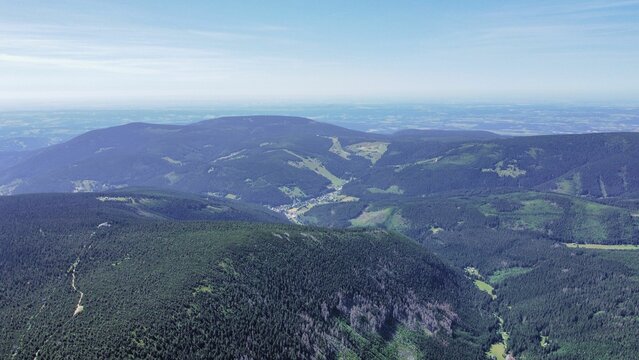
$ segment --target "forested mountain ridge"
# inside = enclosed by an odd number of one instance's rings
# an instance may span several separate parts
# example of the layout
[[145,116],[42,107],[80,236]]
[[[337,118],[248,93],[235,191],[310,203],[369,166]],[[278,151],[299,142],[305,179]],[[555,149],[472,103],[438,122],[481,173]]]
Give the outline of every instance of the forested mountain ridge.
[[[0,293],[0,355],[18,359],[49,358],[329,358],[358,356],[362,358],[403,358],[407,355],[433,359],[482,359],[497,320],[481,306],[483,296],[461,272],[446,265],[410,239],[378,230],[328,230],[280,224],[236,222],[207,222],[190,220],[190,206],[176,205],[185,221],[167,220],[134,211],[110,193],[111,200],[94,200],[106,194],[11,195],[0,199],[0,270],[3,280]],[[160,195],[129,193],[125,196],[140,200]]]
[[381,159],[371,171],[359,180],[348,185],[385,189],[395,185],[407,195],[418,196],[451,191],[486,190],[494,191],[499,188],[522,189],[535,189],[598,198],[620,196],[637,191],[639,187],[639,164],[634,160],[639,154],[639,133],[601,133],[591,134],[532,136],[485,141],[441,144],[434,142],[398,142],[390,144],[388,155]]
[[391,193],[373,193],[358,202],[318,205],[300,217],[301,222],[341,228],[384,228],[396,230],[420,242],[437,255],[475,278],[479,287],[493,296],[491,307],[504,321],[503,330],[507,337],[501,350],[494,353],[503,355],[511,351],[517,356],[528,359],[633,359],[639,352],[638,332],[639,274],[639,222],[636,215],[639,211],[636,200],[591,201],[581,197],[553,193],[496,191],[492,193],[469,195],[437,195],[421,198],[411,198]]
[[136,123],[89,132],[65,143],[38,150],[21,157],[1,157],[0,194],[58,191],[100,191],[129,186],[153,186],[243,200],[274,206],[311,199],[343,188],[342,195],[361,197],[369,188],[384,190],[392,187],[410,197],[454,191],[493,190],[497,188],[535,189],[596,198],[614,197],[639,191],[639,166],[635,160],[639,155],[639,133],[623,133],[537,136],[508,138],[485,132],[451,132],[414,130],[385,135],[359,132],[302,118],[274,116],[248,116],[215,119],[184,126],[159,125]]
[[281,215],[273,212],[263,207],[242,202],[171,191],[142,188],[129,188],[110,192],[92,193],[77,193],[72,195],[61,193],[39,194],[25,194],[0,198],[0,213],[7,219],[17,222],[24,220],[34,221],[40,218],[56,219],[62,223],[73,221],[78,218],[82,219],[90,215],[96,218],[100,215],[110,216],[106,219],[110,221],[149,220],[192,220],[265,222],[284,223],[289,222]]
[[[370,161],[363,156],[354,156],[345,167],[337,153],[343,155],[342,143],[330,137],[340,138],[344,146],[359,143],[375,142],[380,136],[353,131],[301,118],[256,116],[250,117],[214,119],[184,126],[174,126],[137,123],[90,132],[66,142],[36,152],[26,160],[6,170],[1,176],[4,193],[56,191],[98,191],[137,185],[169,188],[198,193],[207,193],[265,203],[286,203],[302,187],[305,196],[316,196],[332,188],[338,188],[352,176],[370,165]],[[329,151],[333,140],[337,142],[333,152]]]
[[364,226],[381,226],[404,232],[414,238],[435,233],[453,231],[474,226],[494,230],[506,230],[525,233],[533,233],[561,243],[618,244],[639,244],[639,220],[637,216],[639,209],[635,204],[624,207],[616,206],[563,194],[536,192],[496,192],[492,194],[464,195],[443,195],[412,199],[403,198],[394,194],[374,194],[350,203],[319,205],[304,213],[299,219],[302,223],[335,227]]

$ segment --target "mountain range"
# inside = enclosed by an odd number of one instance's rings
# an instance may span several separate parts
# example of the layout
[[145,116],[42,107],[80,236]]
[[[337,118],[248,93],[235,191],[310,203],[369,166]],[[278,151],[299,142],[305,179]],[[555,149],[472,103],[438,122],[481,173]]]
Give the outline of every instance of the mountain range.
[[639,188],[639,167],[633,160],[639,155],[639,133],[591,134],[505,138],[486,132],[402,131],[392,135],[382,135],[359,132],[302,118],[267,116],[250,116],[213,119],[185,126],[174,126],[137,123],[89,132],[64,143],[19,156],[14,153],[0,156],[4,169],[0,179],[0,191],[4,194],[55,191],[102,191],[132,186],[160,187],[203,194],[211,194],[274,206],[289,203],[293,199],[311,199],[332,190],[344,188],[344,194],[361,195],[363,186],[384,189],[395,185],[407,195],[420,196],[450,191],[507,188],[541,190],[603,198],[636,192]]
[[634,358],[639,352],[639,282],[639,132],[509,137],[483,131],[404,130],[393,134],[365,133],[298,117],[272,116],[224,117],[181,126],[138,123],[92,131],[63,143],[36,150],[0,153],[0,265],[3,282],[0,297],[0,316],[4,338],[0,344],[0,355],[16,358],[130,358],[290,358],[571,359]]

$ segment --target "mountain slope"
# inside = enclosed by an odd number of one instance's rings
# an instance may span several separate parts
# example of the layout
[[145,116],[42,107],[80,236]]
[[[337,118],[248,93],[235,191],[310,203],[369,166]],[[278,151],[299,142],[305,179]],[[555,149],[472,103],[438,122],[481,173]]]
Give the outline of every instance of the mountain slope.
[[417,199],[404,198],[400,195],[392,194],[382,194],[365,198],[356,203],[331,204],[316,206],[298,219],[303,223],[334,227],[365,226],[374,226],[385,227],[400,231],[414,238],[419,238],[449,231],[455,231],[473,226],[493,230],[510,230],[518,232],[533,233],[562,243],[613,244],[639,244],[639,221],[636,207],[624,208],[587,200],[583,198],[554,193],[532,192],[496,192],[492,194],[469,196],[434,196]]
[[108,215],[110,221],[148,220],[196,220],[270,222],[283,223],[288,222],[284,217],[263,207],[231,200],[204,197],[194,194],[190,194],[145,188],[128,188],[115,191],[96,193],[81,193],[72,195],[59,193],[43,194],[27,194],[7,197],[3,197],[0,202],[0,213],[6,218],[15,221],[42,217],[64,223],[83,218],[88,214],[96,217],[100,214]]
[[375,142],[379,137],[301,118],[256,116],[252,117],[222,118],[184,126],[171,126],[136,123],[87,133],[68,142],[39,151],[24,162],[6,171],[1,177],[3,184],[19,184],[13,192],[74,191],[96,191],[135,185],[163,187],[199,193],[215,193],[222,196],[239,197],[253,202],[284,203],[291,200],[285,187],[298,187],[305,195],[316,196],[332,188],[338,188],[354,174],[370,166],[370,160],[363,156],[352,155],[344,148],[353,144]]
[[30,153],[25,159],[11,161],[0,175],[0,194],[54,191],[76,192],[101,191],[128,186],[151,186],[243,200],[272,206],[289,205],[331,194],[333,202],[352,201],[365,197],[372,191],[394,191],[410,197],[439,193],[491,191],[497,188],[539,190],[599,198],[616,197],[639,192],[639,164],[635,160],[639,155],[639,133],[590,134],[502,138],[490,133],[474,132],[404,131],[394,135],[381,135],[358,132],[302,118],[274,116],[252,116],[214,119],[184,126],[157,125],[137,123],[90,132],[64,143]]
[[30,152],[24,151],[0,151],[0,170],[5,170],[3,169],[9,168],[18,163],[29,156]]
[[[502,346],[518,358],[535,359],[633,359],[639,352],[637,305],[639,298],[639,275],[637,202],[626,200],[610,201],[606,204],[568,195],[537,192],[495,192],[491,194],[456,196],[433,196],[413,199],[392,193],[373,194],[357,203],[318,205],[299,218],[310,223],[340,227],[371,227],[394,229],[411,237],[476,280],[478,287],[492,295],[491,307],[504,321],[500,330],[509,336]],[[575,242],[589,244],[576,246]]]
[[[3,357],[26,358],[243,358],[298,358],[347,356],[401,358],[407,354],[432,359],[483,359],[482,344],[489,342],[488,330],[496,321],[478,306],[481,296],[461,273],[451,269],[409,239],[381,231],[334,231],[278,224],[157,220],[139,215],[114,201],[90,202],[87,193],[0,197],[0,210],[7,215],[0,218],[0,272],[3,280],[0,295],[0,353]],[[88,202],[95,206],[80,208]]]
[[499,188],[537,189],[593,197],[610,197],[635,192],[639,189],[639,163],[633,160],[639,156],[639,133],[603,133],[590,134],[522,137],[446,144],[429,142],[399,141],[389,145],[388,154],[366,175],[349,185],[353,194],[359,196],[365,188],[373,187],[383,189],[394,186],[403,190],[406,195],[417,196],[441,192],[460,191],[492,190]]

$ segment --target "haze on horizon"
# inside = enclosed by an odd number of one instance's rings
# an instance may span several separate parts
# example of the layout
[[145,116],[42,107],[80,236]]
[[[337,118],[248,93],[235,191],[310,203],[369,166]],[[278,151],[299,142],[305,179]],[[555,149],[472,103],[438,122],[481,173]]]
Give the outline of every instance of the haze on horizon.
[[639,101],[639,1],[628,0],[550,1],[473,1],[451,2],[419,1],[277,1],[206,1],[178,2],[138,1],[0,1],[0,107],[59,106],[103,106],[200,105],[224,102],[419,101]]

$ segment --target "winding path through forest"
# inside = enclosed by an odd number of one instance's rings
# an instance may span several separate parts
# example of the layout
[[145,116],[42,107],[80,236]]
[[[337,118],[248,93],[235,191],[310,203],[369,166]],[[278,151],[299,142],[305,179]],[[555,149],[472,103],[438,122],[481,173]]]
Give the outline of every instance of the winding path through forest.
[[73,316],[75,316],[82,312],[84,310],[84,306],[81,304],[84,296],[84,293],[77,288],[76,283],[76,272],[77,266],[80,262],[80,258],[78,257],[71,267],[72,280],[71,285],[74,291],[78,292],[80,294],[76,307],[74,311]]
[[[71,286],[75,292],[79,293],[79,297],[73,314],[71,318],[64,323],[65,324],[69,322],[79,314],[84,311],[84,306],[82,305],[82,301],[84,297],[84,292],[78,289],[76,282],[77,276],[77,267],[79,264],[81,259],[79,255],[76,259],[71,265],[68,272],[70,272],[72,277]],[[37,360],[42,351],[44,347],[53,337],[56,333],[52,333],[44,342],[42,346],[37,351],[34,356],[34,360]],[[98,225],[97,228],[99,229],[103,227],[110,227],[111,223],[105,222]],[[93,239],[97,232],[92,232],[89,237],[89,240]],[[91,243],[85,248],[90,249],[94,245]]]

